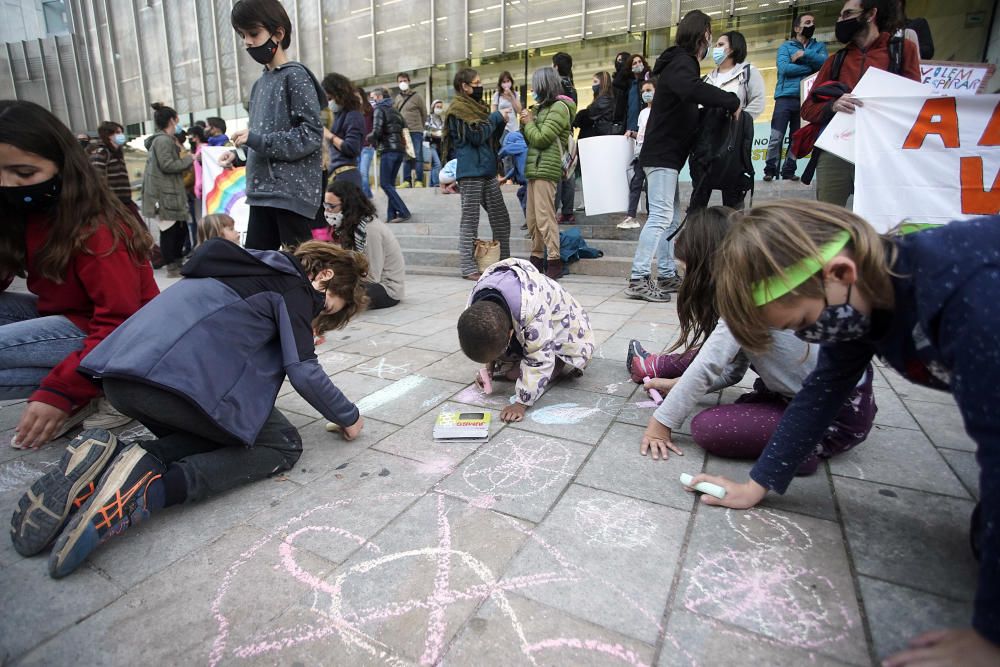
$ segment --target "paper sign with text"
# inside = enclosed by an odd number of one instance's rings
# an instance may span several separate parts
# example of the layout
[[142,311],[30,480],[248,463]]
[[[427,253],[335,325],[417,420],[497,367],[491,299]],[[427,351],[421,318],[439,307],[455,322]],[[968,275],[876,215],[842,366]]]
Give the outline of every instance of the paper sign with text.
[[972,96],[870,98],[857,114],[855,190],[854,210],[881,232],[887,231],[904,219],[942,223],[978,215],[1000,214],[1000,95],[976,95]]
[[966,63],[925,61],[920,64],[921,82],[932,87],[940,93],[948,95],[973,95],[984,92],[987,84],[994,72],[995,66],[990,63]]

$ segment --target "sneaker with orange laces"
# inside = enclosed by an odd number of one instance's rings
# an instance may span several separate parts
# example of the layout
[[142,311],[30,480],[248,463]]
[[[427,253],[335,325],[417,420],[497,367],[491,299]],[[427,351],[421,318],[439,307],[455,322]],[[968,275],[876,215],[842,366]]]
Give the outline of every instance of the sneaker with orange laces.
[[165,499],[162,477],[165,469],[162,463],[137,444],[132,444],[117,456],[102,476],[93,494],[72,518],[56,541],[49,558],[49,573],[54,578],[64,577],[78,568],[95,549],[113,536],[122,534],[131,526],[147,518],[151,512],[163,508]]
[[103,429],[84,430],[70,442],[56,468],[46,473],[33,483],[20,500],[11,520],[11,536],[15,548],[20,555],[31,556],[43,551],[55,539],[74,511],[78,510],[93,493],[98,479],[114,456],[119,442],[114,435]]

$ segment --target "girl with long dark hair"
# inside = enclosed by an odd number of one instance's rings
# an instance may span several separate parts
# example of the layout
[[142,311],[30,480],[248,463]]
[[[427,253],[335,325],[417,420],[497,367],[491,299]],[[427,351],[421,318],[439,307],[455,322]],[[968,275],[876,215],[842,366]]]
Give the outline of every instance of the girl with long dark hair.
[[357,166],[361,152],[366,123],[354,85],[344,76],[337,73],[330,73],[323,78],[322,85],[329,101],[329,107],[334,117],[332,129],[324,131],[324,139],[329,149],[329,172],[333,181],[348,181],[354,183],[358,188],[362,188],[362,178]]

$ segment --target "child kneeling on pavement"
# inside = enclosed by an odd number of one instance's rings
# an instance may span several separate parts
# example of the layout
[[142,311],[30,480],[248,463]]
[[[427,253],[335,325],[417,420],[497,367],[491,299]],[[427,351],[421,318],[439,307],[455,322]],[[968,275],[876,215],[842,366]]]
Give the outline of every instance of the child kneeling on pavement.
[[500,414],[504,422],[521,421],[527,409],[539,399],[553,379],[563,374],[579,376],[588,365],[595,349],[595,340],[586,311],[560,284],[538,271],[530,262],[512,258],[497,263],[488,268],[471,292],[469,305],[459,318],[458,333],[462,351],[473,361],[486,364],[491,375],[497,373],[516,382],[515,395]]
[[74,571],[99,545],[163,507],[206,498],[292,468],[302,453],[302,442],[297,430],[274,405],[286,374],[293,387],[323,416],[339,425],[346,440],[354,439],[364,427],[357,407],[331,382],[316,359],[313,334],[343,327],[368,303],[362,281],[368,270],[364,256],[323,242],[304,242],[291,252],[246,250],[222,238],[205,241],[183,268],[184,279],[138,311],[83,359],[80,370],[102,384],[107,398],[118,410],[142,422],[158,439],[134,443],[120,442],[108,430],[85,430],[68,446],[58,469],[45,474],[25,493],[12,520],[12,539],[19,554],[34,555],[56,540],[49,559],[49,573],[58,579]]

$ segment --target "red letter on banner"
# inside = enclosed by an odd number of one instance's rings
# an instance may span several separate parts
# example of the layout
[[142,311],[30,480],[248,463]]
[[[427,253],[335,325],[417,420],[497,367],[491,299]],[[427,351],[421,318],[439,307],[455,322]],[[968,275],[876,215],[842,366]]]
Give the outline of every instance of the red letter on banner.
[[984,132],[978,143],[979,146],[996,146],[1000,145],[1000,103],[998,103]]
[[966,214],[979,215],[995,215],[1000,213],[1000,171],[999,169],[990,191],[985,191],[983,159],[979,157],[963,157],[960,162],[961,196],[962,212]]
[[946,148],[960,148],[958,118],[956,104],[956,98],[952,97],[927,99],[919,115],[903,145],[903,149],[920,149],[928,135],[935,134],[940,136]]

